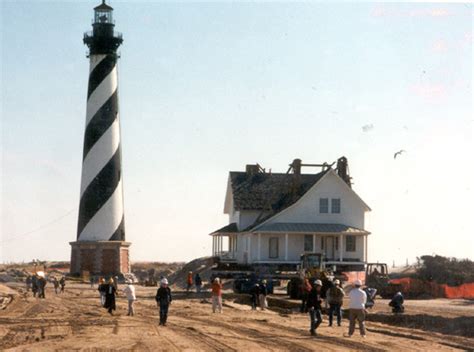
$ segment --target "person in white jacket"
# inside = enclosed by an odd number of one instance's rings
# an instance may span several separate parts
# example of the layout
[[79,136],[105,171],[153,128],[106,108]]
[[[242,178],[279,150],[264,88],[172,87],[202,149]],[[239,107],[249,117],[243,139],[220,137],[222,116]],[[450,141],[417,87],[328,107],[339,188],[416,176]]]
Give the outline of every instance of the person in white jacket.
[[127,281],[127,285],[124,289],[123,291],[127,298],[128,302],[128,316],[134,316],[134,309],[133,305],[135,300],[136,300],[135,288],[133,285],[131,281]]
[[355,321],[357,320],[359,324],[359,328],[361,336],[365,338],[366,333],[365,328],[365,317],[366,313],[365,309],[365,305],[367,301],[367,296],[365,292],[361,289],[362,283],[359,279],[354,282],[354,288],[350,291],[349,296],[350,301],[349,306],[349,331],[347,337],[351,337],[353,335],[355,328]]

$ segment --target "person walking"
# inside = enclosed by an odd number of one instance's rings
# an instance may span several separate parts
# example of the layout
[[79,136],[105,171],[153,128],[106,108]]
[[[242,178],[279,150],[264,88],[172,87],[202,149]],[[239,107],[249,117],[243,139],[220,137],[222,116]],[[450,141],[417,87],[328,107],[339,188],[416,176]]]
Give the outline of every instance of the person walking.
[[38,297],[44,299],[45,297],[45,288],[47,284],[47,282],[44,276],[39,276],[38,281]]
[[331,288],[327,292],[327,299],[329,306],[329,326],[332,326],[333,322],[333,316],[335,312],[337,320],[337,325],[341,327],[341,318],[342,320],[341,308],[343,303],[343,299],[345,295],[343,290],[340,286],[340,281],[337,279],[335,279]]
[[211,287],[212,303],[212,307],[213,313],[216,313],[216,309],[219,313],[222,313],[222,285],[219,278],[217,277],[216,277],[213,282]]
[[250,292],[251,296],[251,300],[252,310],[256,310],[258,305],[259,305],[259,298],[260,288],[258,283],[254,283],[256,284],[251,288]]
[[94,288],[94,283],[95,279],[94,281],[94,276],[90,276],[90,284],[91,288]]
[[322,322],[322,314],[321,307],[322,299],[321,294],[322,284],[321,280],[315,280],[313,284],[312,290],[310,292],[308,296],[307,303],[307,309],[309,313],[310,321],[310,334],[313,336],[317,336],[316,330]]
[[350,337],[354,334],[356,320],[358,321],[360,333],[364,339],[366,335],[365,326],[365,314],[366,316],[365,305],[367,300],[367,296],[365,292],[361,289],[362,284],[361,280],[356,280],[354,283],[354,287],[349,293],[349,297],[350,301],[349,306],[349,331],[346,337]]
[[56,294],[58,294],[60,289],[60,287],[59,280],[55,277],[54,276],[52,280],[53,282],[55,293]]
[[301,313],[305,313],[306,311],[306,303],[309,293],[312,289],[311,283],[310,282],[308,278],[306,278],[303,280],[300,290],[301,288],[301,298],[302,302],[301,304],[300,311]]
[[36,274],[32,276],[32,287],[33,297],[36,297],[36,295],[38,292],[38,277]]
[[187,277],[187,292],[189,293],[190,290],[193,284],[193,275],[192,271],[189,271]]
[[159,325],[166,326],[169,308],[169,306],[172,302],[172,298],[171,291],[168,285],[168,280],[164,277],[160,282],[160,287],[157,291],[155,298],[156,301],[159,306],[160,312],[160,321]]
[[126,283],[127,285],[124,289],[123,291],[127,298],[128,304],[128,311],[127,316],[134,316],[134,308],[133,306],[136,299],[135,288],[132,283],[129,279]]
[[107,286],[104,278],[100,278],[99,281],[98,289],[100,296],[100,302],[102,307],[104,307],[105,303],[105,299],[107,288]]
[[196,273],[194,279],[195,284],[196,288],[196,292],[199,293],[201,292],[202,284],[202,280],[199,273]]
[[106,308],[109,314],[113,316],[113,311],[116,310],[116,297],[117,291],[115,287],[113,278],[110,278],[109,281],[108,285],[106,285],[105,301],[104,308]]
[[66,282],[66,280],[64,276],[62,277],[61,278],[59,282],[60,286],[61,286],[60,293],[64,293]]
[[268,306],[267,299],[266,297],[268,293],[267,284],[267,282],[264,278],[261,283],[259,287],[259,303],[261,310],[265,310]]

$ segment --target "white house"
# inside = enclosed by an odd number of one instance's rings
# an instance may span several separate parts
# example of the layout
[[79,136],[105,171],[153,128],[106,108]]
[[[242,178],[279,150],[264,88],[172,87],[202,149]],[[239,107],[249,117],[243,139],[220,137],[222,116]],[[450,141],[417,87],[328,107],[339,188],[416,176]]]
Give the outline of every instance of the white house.
[[[358,270],[367,260],[367,240],[370,233],[365,228],[365,214],[372,209],[352,190],[348,172],[347,159],[343,157],[338,160],[336,170],[329,164],[317,165],[306,165],[296,158],[291,165],[288,173],[268,173],[258,165],[246,165],[246,172],[230,172],[225,199],[224,213],[229,214],[229,224],[211,234],[213,241],[213,256],[219,257],[221,261],[255,265],[262,264],[295,265],[299,263],[300,255],[304,253],[322,253],[327,263],[351,270]],[[301,174],[301,166],[318,166],[324,168],[321,172],[314,174]],[[226,245],[224,250],[224,236]]]

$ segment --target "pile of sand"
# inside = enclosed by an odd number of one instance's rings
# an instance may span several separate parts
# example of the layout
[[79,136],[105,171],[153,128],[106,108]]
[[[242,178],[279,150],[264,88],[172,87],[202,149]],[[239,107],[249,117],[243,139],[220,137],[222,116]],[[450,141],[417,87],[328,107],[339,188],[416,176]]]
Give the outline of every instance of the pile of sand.
[[191,261],[186,264],[179,270],[169,275],[168,279],[171,284],[177,287],[181,288],[185,288],[187,285],[187,277],[190,270],[193,274],[193,281],[195,273],[199,273],[204,284],[207,284],[211,278],[212,274],[212,268],[214,265],[214,261],[213,257],[202,257]]

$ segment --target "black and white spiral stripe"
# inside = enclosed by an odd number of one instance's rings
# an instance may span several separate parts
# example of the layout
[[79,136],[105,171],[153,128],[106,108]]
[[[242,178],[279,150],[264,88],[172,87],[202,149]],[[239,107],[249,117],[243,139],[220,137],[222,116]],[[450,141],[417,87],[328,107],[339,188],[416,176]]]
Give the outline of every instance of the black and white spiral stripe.
[[81,183],[81,195],[79,213],[77,237],[78,241],[90,241],[125,240],[121,162],[120,127],[119,121],[117,82],[117,55],[90,55],[90,66],[85,134],[84,139],[83,159]]

